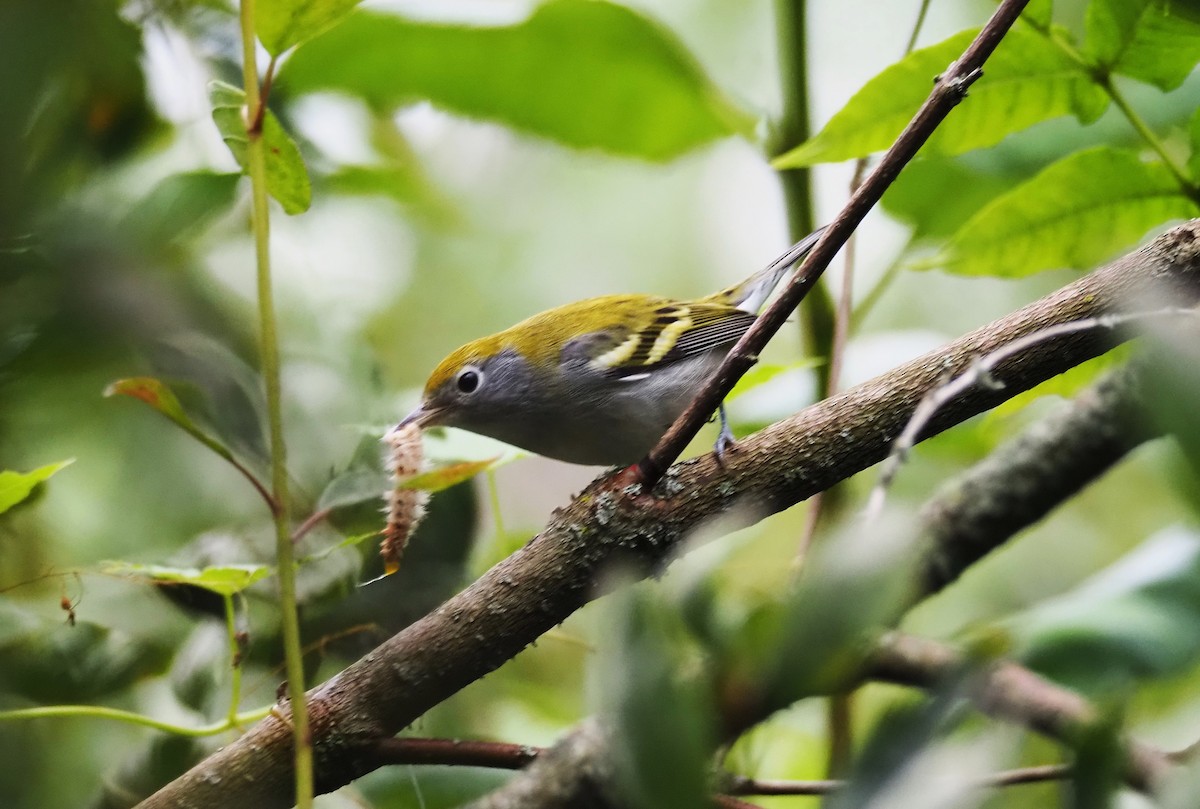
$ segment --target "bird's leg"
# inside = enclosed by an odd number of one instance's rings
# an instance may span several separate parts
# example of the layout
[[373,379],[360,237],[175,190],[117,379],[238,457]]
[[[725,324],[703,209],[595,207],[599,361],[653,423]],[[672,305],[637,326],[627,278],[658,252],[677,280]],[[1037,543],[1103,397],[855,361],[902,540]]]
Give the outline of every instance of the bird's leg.
[[726,451],[732,448],[736,445],[736,439],[729,425],[725,408],[723,402],[718,409],[718,416],[720,424],[719,433],[714,446],[714,451],[717,457],[718,461],[723,461]]

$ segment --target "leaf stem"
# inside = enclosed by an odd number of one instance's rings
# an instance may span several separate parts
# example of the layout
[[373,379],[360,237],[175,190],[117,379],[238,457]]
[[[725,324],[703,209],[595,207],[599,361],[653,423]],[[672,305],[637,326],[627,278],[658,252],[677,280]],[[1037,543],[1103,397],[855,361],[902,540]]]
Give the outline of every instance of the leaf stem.
[[258,709],[234,715],[219,722],[197,727],[188,727],[161,721],[138,713],[103,706],[85,705],[54,705],[4,711],[0,711],[0,722],[24,719],[59,718],[93,718],[114,720],[182,736],[199,738],[215,735],[234,728],[244,723],[255,722],[269,714],[270,707]]
[[1132,107],[1113,83],[1111,75],[1106,74],[1098,78],[1100,85],[1136,132],[1156,154],[1170,172],[1184,193],[1200,205],[1200,189],[1190,181],[1180,166],[1175,163],[1156,134],[1151,130],[1144,120]]
[[1158,137],[1114,85],[1110,67],[1093,63],[1052,27],[1040,26],[1026,18],[1022,18],[1027,25],[1057,47],[1087,72],[1095,83],[1105,92],[1135,131],[1156,154],[1172,175],[1185,195],[1200,205],[1200,188],[1188,178],[1186,173],[1171,157]]
[[254,10],[255,0],[241,0],[240,15],[243,56],[243,79],[247,105],[245,115],[248,142],[247,161],[252,186],[253,214],[252,220],[256,247],[257,289],[260,329],[260,351],[266,398],[271,460],[271,483],[274,502],[273,519],[275,529],[281,621],[291,712],[290,719],[294,734],[295,796],[297,809],[311,809],[314,791],[312,742],[305,698],[303,660],[296,595],[294,552],[288,522],[289,502],[285,444],[283,434],[279,347],[273,300],[269,244],[269,214],[266,181],[266,152],[261,129],[265,103],[258,82]]

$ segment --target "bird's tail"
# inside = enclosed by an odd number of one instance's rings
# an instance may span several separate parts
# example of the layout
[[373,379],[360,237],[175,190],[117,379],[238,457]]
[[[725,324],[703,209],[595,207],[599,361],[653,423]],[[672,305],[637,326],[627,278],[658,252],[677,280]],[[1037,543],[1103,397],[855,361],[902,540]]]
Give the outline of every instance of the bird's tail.
[[770,265],[741,282],[710,296],[705,300],[731,305],[750,313],[757,313],[769,297],[784,274],[810,252],[827,227],[821,227],[804,237]]

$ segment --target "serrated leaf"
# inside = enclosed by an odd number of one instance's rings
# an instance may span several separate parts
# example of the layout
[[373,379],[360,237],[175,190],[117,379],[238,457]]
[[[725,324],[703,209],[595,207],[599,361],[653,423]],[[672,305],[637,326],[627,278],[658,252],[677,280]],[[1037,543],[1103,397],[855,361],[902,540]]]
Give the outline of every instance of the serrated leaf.
[[257,0],[255,7],[255,29],[258,37],[271,56],[278,56],[290,48],[306,41],[332,27],[350,12],[362,0]]
[[1196,216],[1200,209],[1184,195],[1168,169],[1158,162],[1145,162],[1129,151],[1102,146],[1067,156],[994,201],[971,218],[954,236],[937,262],[950,273],[1018,277],[1053,268],[1089,268],[1135,242],[1153,228],[1171,220]]
[[503,459],[499,456],[477,461],[463,461],[446,465],[417,475],[402,482],[398,488],[421,490],[429,492],[437,492],[470,479],[482,472],[495,467]]
[[27,498],[39,484],[44,482],[59,471],[74,462],[74,458],[46,465],[25,473],[8,470],[0,471],[0,514],[4,513]]
[[225,565],[200,568],[186,568],[155,565],[146,565],[116,561],[104,563],[101,571],[110,575],[141,579],[157,584],[184,584],[198,587],[225,596],[235,595],[270,575],[273,571],[271,567],[263,565]]
[[[262,124],[262,137],[266,152],[266,180],[268,192],[280,203],[286,213],[293,215],[306,211],[311,203],[311,186],[307,171],[298,147],[284,129],[272,111],[266,110]],[[212,81],[209,86],[213,119],[223,140],[242,169],[246,172],[249,140],[244,119],[245,95],[241,89],[220,81]]]
[[[1096,119],[1108,105],[1108,97],[1079,64],[1037,32],[1017,29],[1010,31],[987,62],[983,77],[970,88],[967,98],[949,115],[923,148],[923,154],[952,155],[994,145],[1010,134],[1045,120],[1071,114],[1085,123]],[[814,137],[773,160],[772,165],[782,170],[863,157],[889,147],[928,96],[934,79],[965,51],[977,32],[967,30],[933,46],[917,50],[871,79]]]
[[1200,658],[1200,538],[1178,527],[1159,534],[1071,592],[1036,607],[1013,620],[1013,634],[1018,640],[1018,654],[1027,664],[1063,683],[1090,691],[1123,687],[1140,678],[1168,676],[1185,670]]
[[1165,91],[1178,87],[1200,61],[1200,21],[1174,13],[1179,4],[1160,0],[1093,0],[1087,5],[1085,54],[1102,66],[1116,73],[1150,83]]
[[432,23],[361,11],[296,52],[282,72],[281,81],[293,94],[335,89],[360,97],[382,110],[422,99],[467,117],[488,119],[578,148],[592,148],[655,160],[667,160],[715,139],[751,131],[754,122],[721,93],[682,45],[665,28],[625,7],[597,0],[552,0],[537,6],[530,17],[514,25],[486,27]]

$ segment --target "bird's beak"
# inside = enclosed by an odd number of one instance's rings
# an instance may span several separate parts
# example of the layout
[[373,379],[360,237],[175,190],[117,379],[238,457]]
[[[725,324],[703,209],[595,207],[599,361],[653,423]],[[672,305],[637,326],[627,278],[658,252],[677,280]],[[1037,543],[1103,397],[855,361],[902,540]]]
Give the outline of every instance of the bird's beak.
[[422,403],[397,424],[395,429],[401,429],[411,425],[421,428],[425,426],[433,420],[436,416],[436,411],[428,408]]

